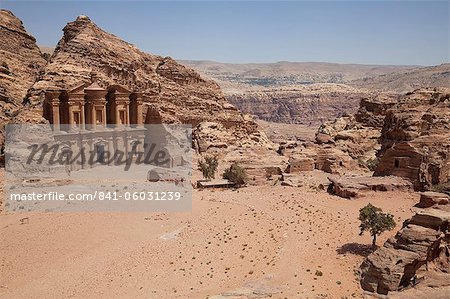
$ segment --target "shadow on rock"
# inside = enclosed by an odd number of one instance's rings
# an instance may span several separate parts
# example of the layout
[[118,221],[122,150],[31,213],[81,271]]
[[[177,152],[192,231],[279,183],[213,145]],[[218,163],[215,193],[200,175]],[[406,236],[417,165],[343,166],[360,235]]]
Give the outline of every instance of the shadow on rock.
[[373,248],[370,244],[349,243],[348,243],[341,246],[341,247],[336,250],[338,254],[346,254],[348,253],[358,255],[365,257],[366,257],[376,249],[377,248]]

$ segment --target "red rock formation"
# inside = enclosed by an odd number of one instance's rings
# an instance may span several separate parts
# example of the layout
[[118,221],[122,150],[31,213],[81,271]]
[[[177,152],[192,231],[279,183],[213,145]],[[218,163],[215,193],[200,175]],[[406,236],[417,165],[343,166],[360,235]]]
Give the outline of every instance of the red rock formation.
[[0,91],[0,144],[3,145],[3,126],[11,120],[19,111],[23,106],[23,102],[28,90],[35,81],[40,70],[45,66],[46,62],[36,44],[35,38],[28,33],[25,29],[22,22],[9,11],[5,10],[0,10]]
[[407,178],[413,182],[417,190],[427,189],[434,185],[447,182],[450,178],[450,89],[421,89],[411,93],[407,94],[401,98],[397,104],[388,111],[386,116],[381,134],[382,150],[378,153],[380,161],[374,172],[375,176],[395,175]]
[[[64,34],[44,70],[30,90],[28,100],[35,109],[40,110],[43,100],[43,93],[46,89],[54,87],[61,88],[69,88],[84,82],[88,82],[92,71],[98,72],[99,80],[98,84],[102,87],[114,84],[119,84],[131,90],[143,92],[144,105],[151,105],[155,111],[151,110],[152,114],[148,119],[154,123],[156,114],[157,122],[190,124],[194,127],[205,121],[213,121],[221,124],[222,128],[232,134],[236,133],[241,139],[263,144],[267,142],[266,138],[260,138],[256,141],[255,136],[261,135],[256,124],[252,121],[244,119],[243,115],[233,106],[226,101],[218,85],[212,81],[204,79],[193,70],[183,66],[172,59],[144,53],[132,45],[111,34],[104,31],[95,24],[86,16],[79,16],[76,20],[67,24],[63,30]],[[20,119],[28,118],[29,113]]]
[[[450,275],[449,271],[450,261],[450,235],[449,231],[450,211],[450,204],[436,204],[425,209],[419,209],[415,215],[404,223],[403,227],[394,237],[389,239],[384,245],[366,258],[361,266],[361,285],[364,290],[381,294],[397,291],[418,283],[419,285],[415,287],[421,290],[428,287],[441,288],[441,293],[446,291],[450,285]],[[441,193],[440,198],[447,197],[448,203],[448,197]]]

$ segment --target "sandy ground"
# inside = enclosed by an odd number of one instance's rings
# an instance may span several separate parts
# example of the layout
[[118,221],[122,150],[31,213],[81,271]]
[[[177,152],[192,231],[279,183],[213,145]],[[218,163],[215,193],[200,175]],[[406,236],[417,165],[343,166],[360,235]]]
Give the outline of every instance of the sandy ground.
[[[249,292],[272,294],[272,298],[362,298],[355,271],[368,251],[370,236],[358,236],[358,209],[370,202],[395,215],[399,228],[402,222],[412,214],[410,207],[418,200],[418,194],[389,192],[371,193],[361,199],[349,201],[304,187],[263,186],[243,188],[239,190],[194,190],[192,212],[162,213],[141,212],[129,213],[105,213],[3,212],[0,216],[0,298],[201,298],[233,291],[237,294]],[[382,234],[379,245],[396,232]],[[28,216],[29,222],[22,225],[20,219]]]

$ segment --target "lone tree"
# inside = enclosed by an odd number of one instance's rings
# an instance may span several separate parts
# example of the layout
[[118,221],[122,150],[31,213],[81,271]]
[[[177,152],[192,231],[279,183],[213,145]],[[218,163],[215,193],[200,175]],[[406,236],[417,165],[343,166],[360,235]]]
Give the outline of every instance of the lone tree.
[[215,178],[215,174],[217,170],[218,164],[218,160],[216,156],[206,156],[203,160],[199,160],[198,163],[198,170],[202,171],[203,177],[207,180],[209,180]]
[[229,167],[231,168],[226,169],[223,174],[223,178],[228,180],[234,183],[237,187],[242,187],[240,186],[245,185],[248,179],[245,169],[237,164],[238,163],[234,163]]
[[376,247],[376,237],[385,231],[392,230],[395,226],[395,222],[392,214],[382,213],[382,209],[376,207],[369,203],[369,204],[364,207],[360,209],[359,218],[361,222],[360,226],[360,235],[362,235],[365,231],[369,231],[373,239],[372,242],[372,247]]

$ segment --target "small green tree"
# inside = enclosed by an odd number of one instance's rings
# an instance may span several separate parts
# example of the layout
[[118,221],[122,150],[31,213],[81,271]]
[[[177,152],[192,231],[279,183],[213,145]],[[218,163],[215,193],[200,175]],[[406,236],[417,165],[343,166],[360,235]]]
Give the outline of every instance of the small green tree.
[[223,178],[228,180],[236,184],[237,187],[239,187],[246,184],[248,178],[245,169],[237,164],[238,163],[233,163],[229,168],[225,170],[223,174]]
[[382,213],[382,209],[376,207],[369,203],[369,204],[359,210],[359,220],[361,221],[360,228],[360,235],[362,235],[365,231],[369,231],[373,239],[372,242],[372,246],[375,247],[376,245],[376,237],[385,231],[392,230],[396,225],[392,214]]
[[207,180],[209,180],[215,178],[215,174],[217,170],[218,164],[218,160],[216,156],[206,156],[203,160],[199,160],[198,163],[198,170],[202,171],[203,177]]

